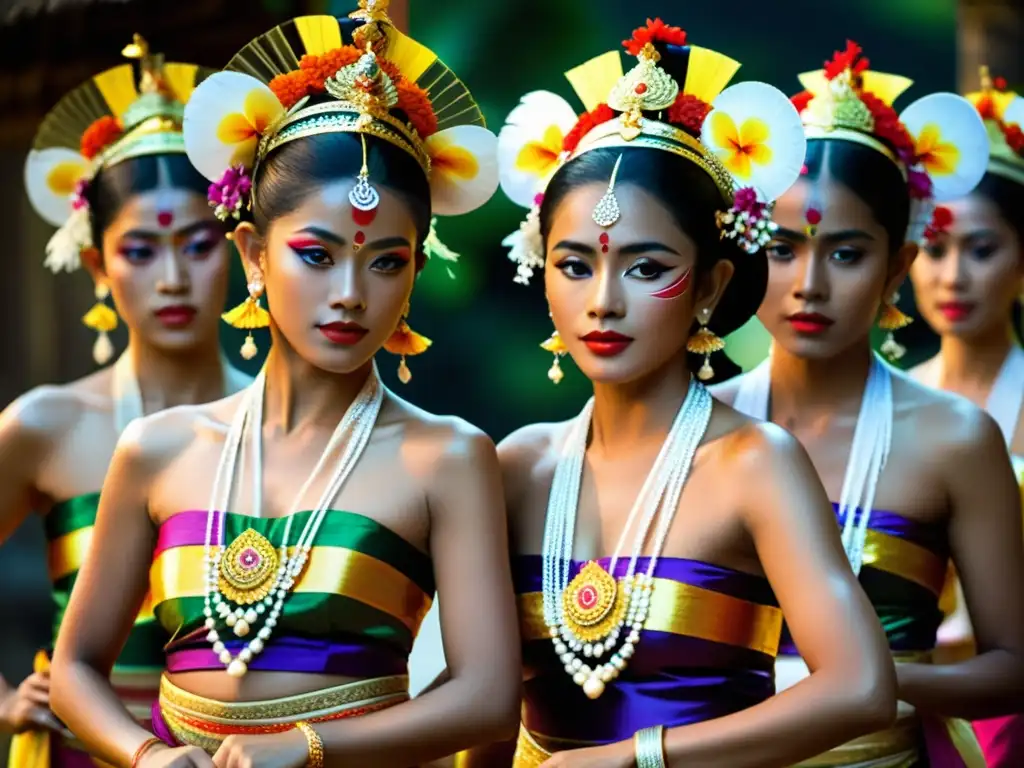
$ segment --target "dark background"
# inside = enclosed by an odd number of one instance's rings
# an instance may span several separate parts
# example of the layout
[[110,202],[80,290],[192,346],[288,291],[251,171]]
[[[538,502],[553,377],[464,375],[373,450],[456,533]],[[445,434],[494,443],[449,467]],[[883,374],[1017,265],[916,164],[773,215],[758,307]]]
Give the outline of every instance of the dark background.
[[[986,63],[1013,83],[1024,82],[1024,67],[1016,53],[1024,28],[1023,0],[785,0],[695,4],[654,0],[495,0],[392,0],[393,18],[434,51],[470,86],[494,131],[522,94],[535,89],[555,90],[579,106],[561,72],[614,47],[649,15],[686,28],[693,43],[721,51],[744,63],[736,80],[764,80],[792,93],[799,90],[796,73],[814,69],[849,37],[863,45],[874,69],[906,75],[916,82],[897,107],[933,90],[975,90],[978,64]],[[5,332],[0,335],[0,408],[35,384],[70,381],[92,370],[92,334],[79,321],[92,302],[91,283],[85,274],[53,276],[42,267],[44,245],[53,231],[34,214],[24,193],[22,175],[26,150],[43,115],[64,93],[101,70],[122,63],[118,53],[137,31],[169,59],[220,67],[251,38],[290,17],[310,13],[347,14],[355,0],[10,0],[0,3],[0,220],[4,234],[0,308]],[[551,357],[536,346],[551,333],[540,287],[513,285],[514,267],[499,244],[525,214],[498,194],[485,208],[459,220],[439,220],[439,235],[462,256],[449,275],[445,264],[430,264],[420,278],[412,301],[411,325],[435,341],[429,353],[409,361],[415,377],[405,388],[395,380],[396,359],[383,353],[380,363],[386,383],[431,412],[457,414],[484,428],[496,441],[524,423],[569,417],[581,406],[589,387],[568,360],[564,383],[554,388],[545,376]],[[33,650],[48,641],[49,611],[41,530],[36,519],[0,548],[0,674],[17,682],[29,672]],[[746,368],[758,362],[766,350],[766,335],[755,321],[729,339],[732,356]],[[934,341],[920,321],[899,336],[912,350],[908,363],[928,355]],[[241,367],[254,371],[260,360],[244,363],[236,355],[243,334],[226,327],[223,337],[227,351]],[[244,280],[238,267],[232,289],[232,304],[244,297]],[[0,768],[7,752],[0,741]],[[118,350],[125,337],[114,335]]]

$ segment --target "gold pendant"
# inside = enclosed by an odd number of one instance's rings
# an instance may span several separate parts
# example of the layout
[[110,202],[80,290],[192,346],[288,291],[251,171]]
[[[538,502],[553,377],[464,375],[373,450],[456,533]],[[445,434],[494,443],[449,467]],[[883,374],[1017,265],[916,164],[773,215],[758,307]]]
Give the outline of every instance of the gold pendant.
[[567,628],[582,642],[589,643],[603,640],[624,617],[627,609],[626,601],[619,590],[616,580],[597,561],[590,561],[582,568],[563,593],[563,608]]
[[247,605],[261,601],[268,596],[272,588],[279,563],[278,555],[274,546],[262,535],[250,528],[237,537],[225,551],[221,559],[218,583],[221,594],[236,604]]

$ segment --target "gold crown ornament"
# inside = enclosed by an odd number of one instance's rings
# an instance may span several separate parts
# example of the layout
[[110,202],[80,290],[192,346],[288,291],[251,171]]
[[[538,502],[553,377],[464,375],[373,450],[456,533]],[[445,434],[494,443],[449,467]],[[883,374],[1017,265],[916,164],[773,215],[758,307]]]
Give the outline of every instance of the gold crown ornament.
[[989,139],[990,153],[987,171],[1024,185],[1024,99],[1014,92],[1007,89],[1005,79],[992,77],[987,66],[981,66],[980,71],[980,90],[967,94],[965,98],[973,104],[984,121]]
[[[717,219],[723,238],[732,239],[747,252],[756,253],[770,240],[774,227],[770,217],[772,203],[798,179],[806,148],[801,122],[792,104],[774,86],[750,81],[725,88],[741,65],[720,53],[686,43],[686,33],[657,19],[636,30],[624,46],[637,63],[625,73],[619,51],[609,51],[565,73],[587,112],[579,116],[563,98],[547,91],[529,92],[509,115],[497,139],[501,188],[512,201],[530,210],[521,227],[503,241],[517,267],[516,282],[527,284],[535,271],[545,264],[539,221],[539,210],[548,181],[564,163],[592,149],[643,147],[669,152],[691,161],[706,172],[721,192],[724,207]],[[595,221],[606,228],[615,222],[618,212],[613,179],[594,213]],[[685,76],[680,80],[664,66],[662,52],[674,47],[687,49]]]
[[62,98],[44,119],[36,135],[25,165],[25,182],[30,201],[40,216],[59,229],[47,245],[45,265],[53,271],[73,271],[81,265],[81,253],[94,247],[85,193],[89,183],[100,171],[132,158],[155,154],[186,153],[182,130],[184,106],[199,82],[211,71],[193,64],[166,63],[163,55],[151,52],[145,39],[137,34],[121,54],[138,62],[138,78],[132,65],[127,63],[100,73]]
[[[211,180],[210,201],[220,219],[239,218],[243,209],[251,208],[260,164],[277,148],[301,138],[324,133],[351,133],[361,136],[365,163],[348,198],[355,209],[372,213],[380,199],[369,178],[366,160],[366,136],[385,141],[412,155],[429,180],[433,213],[448,216],[468,213],[486,202],[497,188],[496,137],[484,127],[483,115],[463,83],[429,49],[395,29],[388,17],[386,0],[360,0],[359,9],[342,21],[332,16],[306,16],[290,20],[252,41],[230,61],[226,69],[203,82],[185,110],[184,133],[188,154],[195,167]],[[433,231],[423,250],[450,260],[456,255],[440,246]]]
[[988,159],[988,142],[984,126],[968,100],[951,93],[935,93],[919,99],[897,114],[892,103],[913,84],[905,77],[869,70],[869,61],[855,42],[848,41],[845,50],[835,52],[823,69],[800,74],[799,79],[805,90],[792,99],[799,112],[807,138],[850,141],[873,149],[892,161],[907,182],[912,209],[907,241],[921,241],[936,203],[965,195],[981,181]]

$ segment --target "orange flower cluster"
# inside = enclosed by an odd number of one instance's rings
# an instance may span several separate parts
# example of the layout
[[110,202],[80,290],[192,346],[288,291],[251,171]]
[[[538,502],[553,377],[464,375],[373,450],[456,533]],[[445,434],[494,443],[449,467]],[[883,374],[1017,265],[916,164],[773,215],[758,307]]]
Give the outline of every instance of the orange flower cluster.
[[[344,46],[320,55],[306,55],[301,58],[299,70],[277,76],[268,85],[286,109],[290,109],[304,97],[324,93],[326,81],[332,77],[341,69],[357,62],[363,52],[353,46]],[[427,93],[413,82],[404,77],[398,67],[392,62],[379,58],[378,63],[383,71],[393,82],[398,93],[398,109],[402,110],[421,138],[427,138],[438,130],[438,122]]]
[[680,28],[666,25],[659,17],[653,20],[647,19],[646,27],[641,27],[633,31],[631,38],[622,43],[629,55],[637,56],[647,43],[663,42],[672,45],[685,46],[687,37],[685,31]]
[[692,95],[680,93],[673,104],[667,111],[668,122],[685,129],[696,136],[700,135],[703,123],[712,108],[708,103]]
[[830,61],[825,62],[824,67],[825,75],[828,80],[832,80],[843,72],[848,70],[853,74],[859,74],[868,69],[870,60],[861,56],[862,50],[860,46],[849,39],[843,52],[836,51]]
[[563,141],[563,151],[570,153],[574,151],[583,137],[596,126],[615,118],[616,114],[607,104],[601,103],[593,111],[584,113],[580,116],[572,130],[566,135]]
[[83,157],[90,160],[123,136],[123,128],[119,119],[108,115],[94,121],[84,132],[80,141],[80,152]]

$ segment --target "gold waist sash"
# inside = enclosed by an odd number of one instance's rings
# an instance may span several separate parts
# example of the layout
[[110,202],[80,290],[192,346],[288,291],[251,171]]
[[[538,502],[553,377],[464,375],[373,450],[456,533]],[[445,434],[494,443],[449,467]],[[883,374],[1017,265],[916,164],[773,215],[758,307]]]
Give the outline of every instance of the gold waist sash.
[[553,755],[540,746],[521,723],[518,738],[512,768],[538,768]]
[[183,690],[168,681],[166,677],[161,680],[159,701],[162,718],[169,732],[179,744],[199,747],[213,755],[227,736],[236,734],[243,735],[277,733],[290,729],[297,721],[320,722],[357,716],[389,707],[408,700],[408,677],[402,675],[371,679],[277,699],[249,702],[222,702],[201,697]]

